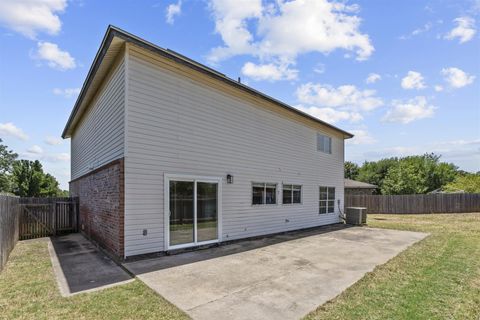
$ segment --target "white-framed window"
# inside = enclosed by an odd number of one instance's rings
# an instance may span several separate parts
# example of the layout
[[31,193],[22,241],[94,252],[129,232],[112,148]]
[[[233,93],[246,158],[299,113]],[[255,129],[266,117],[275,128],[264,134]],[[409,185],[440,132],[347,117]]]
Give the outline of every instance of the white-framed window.
[[300,185],[287,184],[283,184],[282,189],[282,204],[299,204],[301,203],[302,195],[301,196],[302,190],[302,186]]
[[335,188],[333,187],[320,186],[319,189],[319,214],[333,213],[334,212],[335,200]]
[[328,136],[318,133],[317,134],[317,151],[319,151],[330,154],[332,153],[332,138]]
[[277,185],[276,183],[258,183],[254,182],[252,185],[252,205],[261,205],[266,204],[268,205],[277,203],[276,195]]

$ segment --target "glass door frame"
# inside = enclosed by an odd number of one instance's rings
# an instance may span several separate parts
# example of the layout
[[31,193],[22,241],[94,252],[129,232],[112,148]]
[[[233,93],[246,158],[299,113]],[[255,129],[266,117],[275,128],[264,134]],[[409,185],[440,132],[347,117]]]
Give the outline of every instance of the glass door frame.
[[[222,228],[222,177],[216,177],[202,176],[178,174],[164,174],[164,223],[165,245],[165,250],[180,249],[190,247],[221,242]],[[170,246],[170,181],[177,181],[194,182],[194,197],[193,201],[194,205],[194,242]],[[197,235],[197,182],[208,183],[217,183],[217,239],[199,242]]]

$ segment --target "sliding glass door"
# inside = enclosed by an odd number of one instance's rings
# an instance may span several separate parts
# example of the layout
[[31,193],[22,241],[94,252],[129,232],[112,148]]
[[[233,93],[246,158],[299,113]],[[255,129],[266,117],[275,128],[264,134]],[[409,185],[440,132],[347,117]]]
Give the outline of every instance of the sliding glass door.
[[197,207],[196,205],[197,213],[197,241],[200,242],[218,239],[218,196],[217,183],[197,182]]
[[194,182],[182,181],[170,181],[170,246],[194,242]]
[[202,244],[219,241],[219,181],[211,181],[199,179],[195,179],[177,178],[173,177],[168,179],[168,196],[169,200],[168,207],[169,211],[168,228],[168,249],[192,246]]

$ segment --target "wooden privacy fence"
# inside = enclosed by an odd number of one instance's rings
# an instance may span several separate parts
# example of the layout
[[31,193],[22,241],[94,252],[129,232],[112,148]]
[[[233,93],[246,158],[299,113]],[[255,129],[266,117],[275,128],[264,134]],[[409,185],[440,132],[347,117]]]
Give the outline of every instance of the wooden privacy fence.
[[78,198],[20,198],[20,203],[19,236],[20,240],[37,238],[75,232],[78,232]]
[[403,214],[436,213],[451,213],[474,212],[480,212],[480,194],[474,194],[460,193],[458,194],[429,194],[407,195],[355,195],[345,196],[345,207],[366,207],[368,213]]
[[7,261],[9,255],[11,251],[14,247],[19,238],[18,228],[19,224],[19,198],[14,196],[0,195],[0,271],[2,270]]

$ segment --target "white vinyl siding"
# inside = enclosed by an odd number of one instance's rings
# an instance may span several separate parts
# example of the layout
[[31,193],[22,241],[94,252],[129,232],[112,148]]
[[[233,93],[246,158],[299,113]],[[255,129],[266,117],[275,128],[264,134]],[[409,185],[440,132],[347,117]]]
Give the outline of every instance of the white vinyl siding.
[[105,84],[93,100],[91,105],[75,129],[71,139],[71,179],[73,180],[91,171],[116,159],[124,157],[124,116],[125,94],[125,66],[123,58],[115,69],[107,77]]
[[[318,185],[327,185],[337,187],[337,197],[343,204],[343,159],[344,141],[340,134],[336,135],[327,128],[325,134],[332,136],[332,155],[316,151],[317,132],[323,130],[320,124],[304,124],[295,116],[285,116],[285,111],[279,112],[259,106],[247,94],[226,92],[221,83],[204,75],[198,75],[193,71],[185,72],[184,68],[166,63],[163,58],[157,57],[131,45],[128,55],[127,90],[125,181],[125,252],[127,256],[164,250],[164,174],[181,174],[223,177],[222,204],[222,241],[340,222],[338,213],[318,215]],[[252,183],[257,181],[277,184],[276,193],[277,205],[252,205]],[[302,185],[302,203],[294,206],[283,206],[278,203],[282,195],[279,187],[284,183]],[[234,184],[226,184],[226,174],[234,175]],[[143,229],[148,229],[147,236],[142,236]]]

